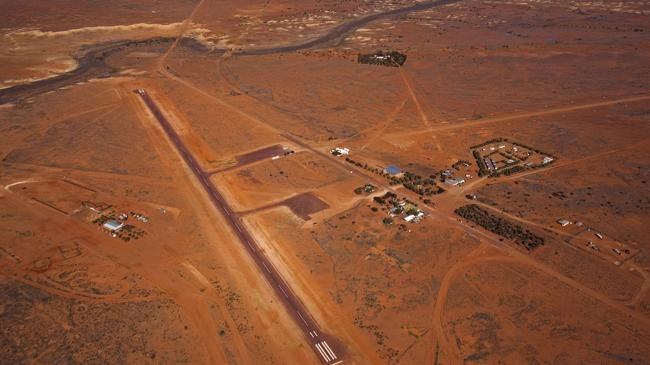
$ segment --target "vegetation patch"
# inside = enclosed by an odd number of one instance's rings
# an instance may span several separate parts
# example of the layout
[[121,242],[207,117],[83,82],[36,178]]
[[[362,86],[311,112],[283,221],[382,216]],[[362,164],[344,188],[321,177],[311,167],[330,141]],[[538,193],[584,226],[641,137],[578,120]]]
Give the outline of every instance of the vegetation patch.
[[378,51],[380,52],[369,54],[359,54],[357,60],[358,63],[363,64],[371,64],[390,67],[398,67],[402,66],[406,62],[407,55],[396,51],[386,52]]
[[489,231],[496,234],[509,239],[524,247],[529,251],[545,243],[545,239],[542,237],[521,226],[503,218],[490,214],[484,209],[475,204],[470,204],[456,209],[455,213],[462,217],[479,225]]

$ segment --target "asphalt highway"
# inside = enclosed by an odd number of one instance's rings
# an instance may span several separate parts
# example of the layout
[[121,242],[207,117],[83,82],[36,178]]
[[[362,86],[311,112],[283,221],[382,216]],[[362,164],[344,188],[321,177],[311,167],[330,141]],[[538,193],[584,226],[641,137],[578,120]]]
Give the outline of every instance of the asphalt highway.
[[142,99],[187,165],[192,171],[195,176],[215,207],[220,211],[245,249],[249,254],[261,272],[272,287],[290,315],[303,331],[306,339],[322,363],[329,365],[340,364],[344,359],[344,354],[338,341],[332,337],[323,333],[313,318],[307,311],[304,305],[261,251],[253,238],[238,215],[230,208],[210,179],[210,174],[202,169],[193,155],[185,145],[150,95],[143,88],[135,91]]

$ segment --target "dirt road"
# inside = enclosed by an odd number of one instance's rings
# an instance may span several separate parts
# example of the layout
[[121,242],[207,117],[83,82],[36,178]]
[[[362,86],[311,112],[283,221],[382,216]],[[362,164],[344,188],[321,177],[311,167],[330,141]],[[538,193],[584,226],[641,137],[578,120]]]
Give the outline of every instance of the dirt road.
[[390,137],[399,137],[414,136],[434,132],[452,130],[485,125],[489,124],[526,118],[550,115],[580,110],[594,108],[604,107],[623,103],[627,103],[648,100],[650,100],[650,96],[645,95],[636,96],[583,104],[560,107],[538,111],[513,114],[510,115],[455,123],[432,127],[427,129],[423,129],[411,132],[395,133],[390,135]]

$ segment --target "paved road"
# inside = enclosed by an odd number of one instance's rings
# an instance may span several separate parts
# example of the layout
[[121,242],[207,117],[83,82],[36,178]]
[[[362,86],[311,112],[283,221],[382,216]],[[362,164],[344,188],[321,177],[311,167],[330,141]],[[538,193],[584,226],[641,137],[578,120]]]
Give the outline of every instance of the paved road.
[[330,365],[341,363],[344,358],[344,354],[338,341],[330,336],[323,333],[313,318],[307,311],[302,303],[262,252],[238,215],[232,210],[209,178],[209,174],[201,168],[197,161],[178,135],[149,94],[143,88],[136,91],[145,103],[188,166],[192,171],[209,197],[214,206],[221,212],[246,250],[257,265],[260,271],[273,288],[291,316],[304,332],[305,337],[322,363]]
[[[172,45],[159,61],[162,65],[168,54],[179,44],[199,52],[218,55],[228,52],[247,56],[294,52],[341,40],[349,33],[370,22],[386,17],[393,17],[419,11],[451,4],[461,0],[440,0],[419,3],[405,7],[367,15],[338,25],[330,29],[325,33],[312,39],[282,46],[266,46],[251,48],[242,48],[233,50],[227,47],[208,50],[190,37],[166,38],[161,37],[142,40],[124,40],[105,43],[98,43],[83,49],[83,55],[76,59],[79,66],[75,69],[51,78],[39,80],[30,83],[17,85],[0,90],[0,104],[16,102],[29,97],[94,78],[104,78],[113,76],[118,70],[105,63],[107,57],[127,47],[145,46],[153,44],[171,43]],[[198,5],[193,12],[198,11]],[[188,20],[183,26],[185,29]]]
[[283,46],[277,46],[253,48],[244,48],[235,50],[235,54],[248,55],[262,55],[293,52],[306,49],[312,48],[316,46],[343,39],[349,33],[369,23],[385,17],[393,17],[410,13],[429,9],[459,2],[461,0],[438,0],[436,1],[421,2],[413,5],[372,14],[357,18],[347,22],[338,25],[330,29],[322,35],[316,38]]

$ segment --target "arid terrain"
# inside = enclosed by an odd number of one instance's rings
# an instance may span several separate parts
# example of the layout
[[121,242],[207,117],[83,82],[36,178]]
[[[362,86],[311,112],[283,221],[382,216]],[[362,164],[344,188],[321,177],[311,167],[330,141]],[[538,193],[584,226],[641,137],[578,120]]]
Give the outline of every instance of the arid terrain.
[[650,1],[470,0],[303,0],[31,1],[0,0],[0,364],[650,364],[650,187]]

